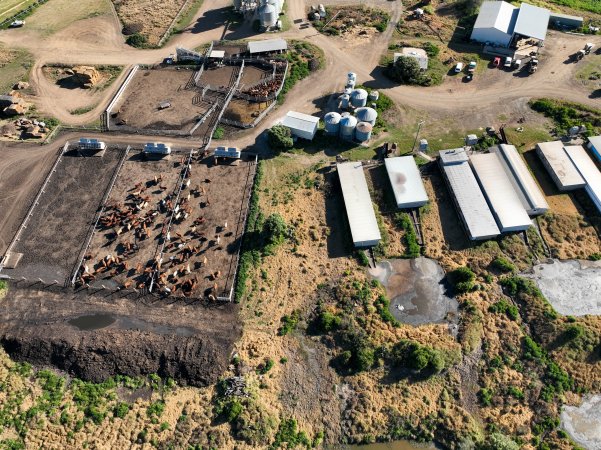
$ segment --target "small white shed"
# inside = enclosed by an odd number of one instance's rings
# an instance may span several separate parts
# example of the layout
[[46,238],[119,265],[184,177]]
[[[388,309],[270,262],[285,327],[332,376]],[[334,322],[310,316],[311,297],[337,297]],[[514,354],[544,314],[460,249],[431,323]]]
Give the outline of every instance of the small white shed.
[[287,127],[291,130],[292,135],[309,140],[313,139],[317,131],[319,124],[319,118],[317,117],[293,111],[289,111],[281,122],[281,124]]

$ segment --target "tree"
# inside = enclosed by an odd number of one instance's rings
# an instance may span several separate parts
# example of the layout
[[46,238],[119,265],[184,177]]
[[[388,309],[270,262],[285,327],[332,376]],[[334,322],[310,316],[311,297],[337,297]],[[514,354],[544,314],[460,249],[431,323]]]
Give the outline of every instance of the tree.
[[509,437],[497,432],[491,434],[483,447],[487,450],[519,450],[520,446],[514,441]]
[[268,244],[278,244],[282,242],[285,238],[287,234],[288,230],[288,226],[281,215],[277,213],[271,213],[265,221],[263,225],[263,232],[265,237]]
[[392,65],[389,71],[390,77],[396,81],[407,84],[419,84],[424,79],[417,59],[409,56],[400,56]]
[[291,132],[289,128],[282,125],[274,125],[268,132],[268,141],[271,148],[278,151],[289,149],[293,147],[293,142]]

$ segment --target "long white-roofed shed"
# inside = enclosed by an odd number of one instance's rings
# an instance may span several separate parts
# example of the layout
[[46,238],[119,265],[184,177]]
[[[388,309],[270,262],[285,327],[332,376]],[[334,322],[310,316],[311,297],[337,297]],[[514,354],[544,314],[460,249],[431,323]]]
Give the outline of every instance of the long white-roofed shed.
[[314,116],[292,111],[289,111],[281,122],[281,124],[289,128],[293,135],[305,139],[312,140],[316,134],[319,124],[319,118]]
[[440,151],[440,163],[446,180],[449,186],[460,217],[471,240],[479,240],[488,239],[499,235],[500,231],[472,170],[468,162],[469,158],[463,148]]
[[589,195],[591,199],[599,211],[601,212],[601,173],[598,169],[593,161],[582,146],[569,146],[564,149],[586,182],[585,190]]
[[554,181],[560,191],[568,191],[584,187],[586,183],[581,175],[566,152],[563,141],[552,141],[537,144],[536,149],[537,153],[551,177]]
[[515,146],[506,144],[501,144],[496,147],[490,148],[491,152],[496,153],[503,164],[503,166],[527,212],[531,216],[543,214],[548,211],[549,206],[539,186],[530,172],[524,160],[520,155]]
[[248,42],[248,50],[251,55],[265,53],[282,52],[287,50],[287,44],[286,40],[282,39],[270,39],[264,40],[252,41]]
[[377,245],[381,238],[381,236],[363,169],[362,162],[346,162],[337,164],[337,169],[339,177],[352,237],[355,247],[367,247]]
[[493,153],[487,153],[485,154],[477,154],[470,157],[470,162],[491,208],[501,232],[507,232],[522,231],[527,229],[533,224],[525,209],[511,181],[507,175],[501,161],[497,155]]
[[389,158],[385,159],[385,165],[394,194],[397,205],[399,209],[420,207],[428,203],[428,197],[423,184],[419,170],[413,156],[403,156],[399,157]]

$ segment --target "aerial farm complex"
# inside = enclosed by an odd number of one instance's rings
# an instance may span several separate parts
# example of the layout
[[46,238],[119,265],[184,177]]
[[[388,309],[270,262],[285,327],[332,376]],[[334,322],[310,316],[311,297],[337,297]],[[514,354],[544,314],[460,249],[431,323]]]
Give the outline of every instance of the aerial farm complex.
[[595,0],[479,1],[465,0],[329,2],[322,4],[299,0],[79,0],[0,1],[0,356],[0,449],[42,448],[79,449],[384,449],[566,450],[601,450],[601,42],[601,8]]

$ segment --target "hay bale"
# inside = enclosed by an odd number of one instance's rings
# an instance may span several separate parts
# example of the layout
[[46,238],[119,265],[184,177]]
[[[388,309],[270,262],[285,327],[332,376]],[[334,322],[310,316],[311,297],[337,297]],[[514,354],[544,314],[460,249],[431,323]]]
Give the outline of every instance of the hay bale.
[[73,72],[72,78],[75,83],[85,88],[90,88],[97,84],[101,79],[101,75],[96,68],[89,66],[77,66],[72,68]]

